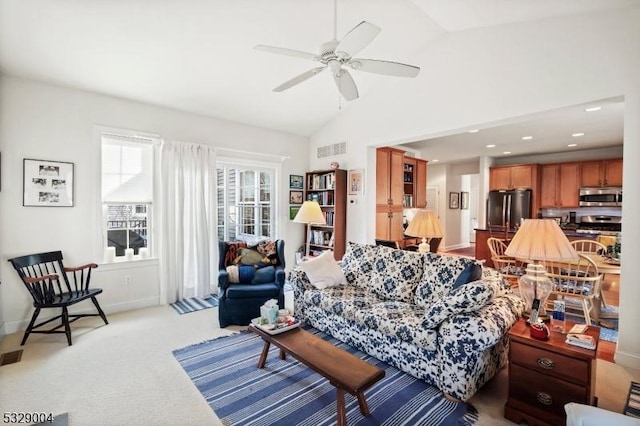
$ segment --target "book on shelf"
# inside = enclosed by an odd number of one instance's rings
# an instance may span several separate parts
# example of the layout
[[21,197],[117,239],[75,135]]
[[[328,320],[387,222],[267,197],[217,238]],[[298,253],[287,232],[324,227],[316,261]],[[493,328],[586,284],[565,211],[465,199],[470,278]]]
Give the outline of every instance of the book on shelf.
[[308,186],[308,190],[314,190],[335,189],[335,173],[333,172],[328,173],[320,174],[316,174],[312,175],[311,179],[309,179]]

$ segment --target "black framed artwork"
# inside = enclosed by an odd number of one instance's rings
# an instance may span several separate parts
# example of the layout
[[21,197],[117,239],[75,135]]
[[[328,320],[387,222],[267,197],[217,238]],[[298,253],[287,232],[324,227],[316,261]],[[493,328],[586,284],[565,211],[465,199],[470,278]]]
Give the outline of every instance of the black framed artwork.
[[290,186],[288,186],[292,189],[303,189],[303,183],[304,177],[301,175],[290,175]]
[[290,195],[290,199],[289,203],[292,204],[302,204],[303,202],[303,191],[293,190],[289,190]]
[[31,159],[23,159],[23,206],[67,207],[72,207],[74,204],[74,163]]
[[460,194],[457,192],[450,192],[449,195],[449,208],[452,209],[458,209],[459,207],[460,198]]
[[461,192],[460,203],[461,209],[469,209],[469,192]]

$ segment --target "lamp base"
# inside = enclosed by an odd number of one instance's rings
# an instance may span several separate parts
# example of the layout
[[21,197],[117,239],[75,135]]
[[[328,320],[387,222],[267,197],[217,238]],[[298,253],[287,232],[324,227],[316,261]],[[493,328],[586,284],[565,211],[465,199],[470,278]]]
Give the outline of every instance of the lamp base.
[[[526,274],[519,278],[519,286],[521,295],[526,302],[524,315],[530,318],[529,321],[536,322],[539,318],[543,321],[549,321],[549,316],[546,311],[545,307],[547,299],[550,295],[553,287],[551,282],[547,276],[546,271],[543,265],[534,263],[530,263],[527,267]],[[532,311],[534,307],[538,315],[534,314],[535,318],[531,318]]]
[[422,241],[418,246],[418,252],[421,253],[426,253],[430,251],[430,245],[427,243],[426,238],[424,238],[423,236]]

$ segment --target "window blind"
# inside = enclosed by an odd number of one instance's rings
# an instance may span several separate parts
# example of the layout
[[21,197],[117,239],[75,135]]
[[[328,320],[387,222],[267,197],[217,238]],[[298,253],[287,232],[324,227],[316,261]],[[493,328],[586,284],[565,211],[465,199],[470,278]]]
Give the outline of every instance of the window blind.
[[152,202],[153,196],[153,141],[146,138],[139,139],[131,137],[105,134],[102,138],[102,201],[109,203],[121,203],[136,202],[141,203]]

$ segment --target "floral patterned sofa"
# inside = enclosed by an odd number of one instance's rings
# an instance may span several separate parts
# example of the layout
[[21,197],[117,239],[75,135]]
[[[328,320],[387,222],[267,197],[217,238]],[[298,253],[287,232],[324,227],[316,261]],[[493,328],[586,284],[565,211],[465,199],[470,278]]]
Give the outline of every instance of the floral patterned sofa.
[[507,362],[508,339],[507,332],[520,316],[524,308],[524,301],[505,286],[501,275],[493,269],[482,267],[482,279],[453,287],[457,279],[471,264],[479,264],[473,259],[429,253],[422,254],[379,246],[350,243],[340,265],[346,284],[320,289],[311,284],[306,273],[298,265],[289,275],[289,281],[293,288],[295,315],[307,323],[409,374],[436,386],[449,396],[466,401]]

